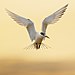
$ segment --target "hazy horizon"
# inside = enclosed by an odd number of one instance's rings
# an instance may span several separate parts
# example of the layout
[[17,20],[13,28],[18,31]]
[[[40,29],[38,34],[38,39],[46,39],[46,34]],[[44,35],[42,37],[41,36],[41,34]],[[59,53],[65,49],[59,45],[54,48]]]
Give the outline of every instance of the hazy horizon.
[[[75,0],[0,0],[0,75],[75,75],[75,20]],[[5,9],[6,8],[11,11],[23,17],[31,19],[34,23],[35,27],[37,31],[41,31],[42,22],[44,18],[50,15],[62,7],[66,5],[67,4],[69,4],[66,11],[62,17],[57,23],[49,25],[47,29],[47,35],[51,38],[44,41],[42,42],[50,46],[52,48],[47,49],[43,49],[35,50],[31,49],[25,50],[24,48],[33,43],[31,41],[30,39],[27,31],[25,27],[19,25],[10,18],[6,12]]]

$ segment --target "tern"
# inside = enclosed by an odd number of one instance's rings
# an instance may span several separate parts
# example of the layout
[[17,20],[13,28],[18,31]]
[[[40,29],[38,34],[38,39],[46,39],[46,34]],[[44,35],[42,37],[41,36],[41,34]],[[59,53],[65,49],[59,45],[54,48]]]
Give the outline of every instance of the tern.
[[34,24],[30,19],[27,19],[16,14],[12,12],[7,9],[6,10],[9,16],[20,25],[23,26],[25,26],[29,34],[31,41],[33,41],[34,39],[33,45],[35,49],[40,49],[40,47],[42,43],[42,42],[45,38],[49,38],[46,34],[46,30],[48,25],[56,23],[62,16],[66,10],[68,5],[67,3],[66,5],[55,12],[44,19],[42,23],[42,30],[39,34],[35,29]]

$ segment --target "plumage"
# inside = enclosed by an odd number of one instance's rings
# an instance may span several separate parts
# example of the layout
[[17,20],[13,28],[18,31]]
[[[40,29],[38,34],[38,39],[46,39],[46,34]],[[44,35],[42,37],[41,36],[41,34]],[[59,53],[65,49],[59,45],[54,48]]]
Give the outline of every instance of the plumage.
[[[31,45],[35,45],[33,46],[37,49],[40,49],[40,47],[44,38],[47,37],[48,38],[50,37],[46,36],[46,31],[47,27],[49,24],[53,24],[57,22],[62,16],[66,10],[68,5],[69,4],[66,5],[60,9],[56,11],[56,12],[49,16],[44,19],[42,23],[42,32],[41,33],[37,33],[34,26],[34,23],[29,19],[24,18],[12,12],[7,9],[6,10],[9,16],[12,16],[10,17],[20,25],[23,26],[25,26],[29,34],[31,41],[35,40],[35,42]],[[44,45],[44,44],[43,43],[43,45]]]
[[6,9],[7,12],[10,17],[11,15],[11,18],[19,24],[19,25],[24,26],[26,27],[30,37],[30,38],[32,42],[35,38],[36,33],[34,25],[34,23],[29,19],[24,18],[10,11]]
[[67,8],[68,4],[66,5],[51,15],[45,18],[42,23],[42,30],[45,34],[46,31],[46,27],[47,29],[48,24],[53,24],[57,22],[62,16]]

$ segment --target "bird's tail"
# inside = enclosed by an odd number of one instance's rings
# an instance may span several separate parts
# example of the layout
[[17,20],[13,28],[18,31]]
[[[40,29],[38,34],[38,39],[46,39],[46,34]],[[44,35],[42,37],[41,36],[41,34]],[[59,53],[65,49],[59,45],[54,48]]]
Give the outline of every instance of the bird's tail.
[[[39,49],[44,50],[42,49],[47,49],[52,48],[50,46],[43,43],[41,43],[41,45]],[[37,50],[34,45],[34,43],[24,48],[26,50],[36,49]]]
[[24,48],[25,50],[34,49],[34,44],[32,44]]

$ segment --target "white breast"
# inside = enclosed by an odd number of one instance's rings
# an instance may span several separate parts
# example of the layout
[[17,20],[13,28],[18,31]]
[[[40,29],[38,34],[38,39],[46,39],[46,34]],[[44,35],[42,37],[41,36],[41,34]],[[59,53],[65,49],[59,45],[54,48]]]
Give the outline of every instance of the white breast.
[[40,33],[37,32],[35,39],[36,41],[38,38],[42,38],[42,35],[41,37]]
[[35,38],[35,42],[40,43],[41,43],[44,37],[39,33],[37,33]]

